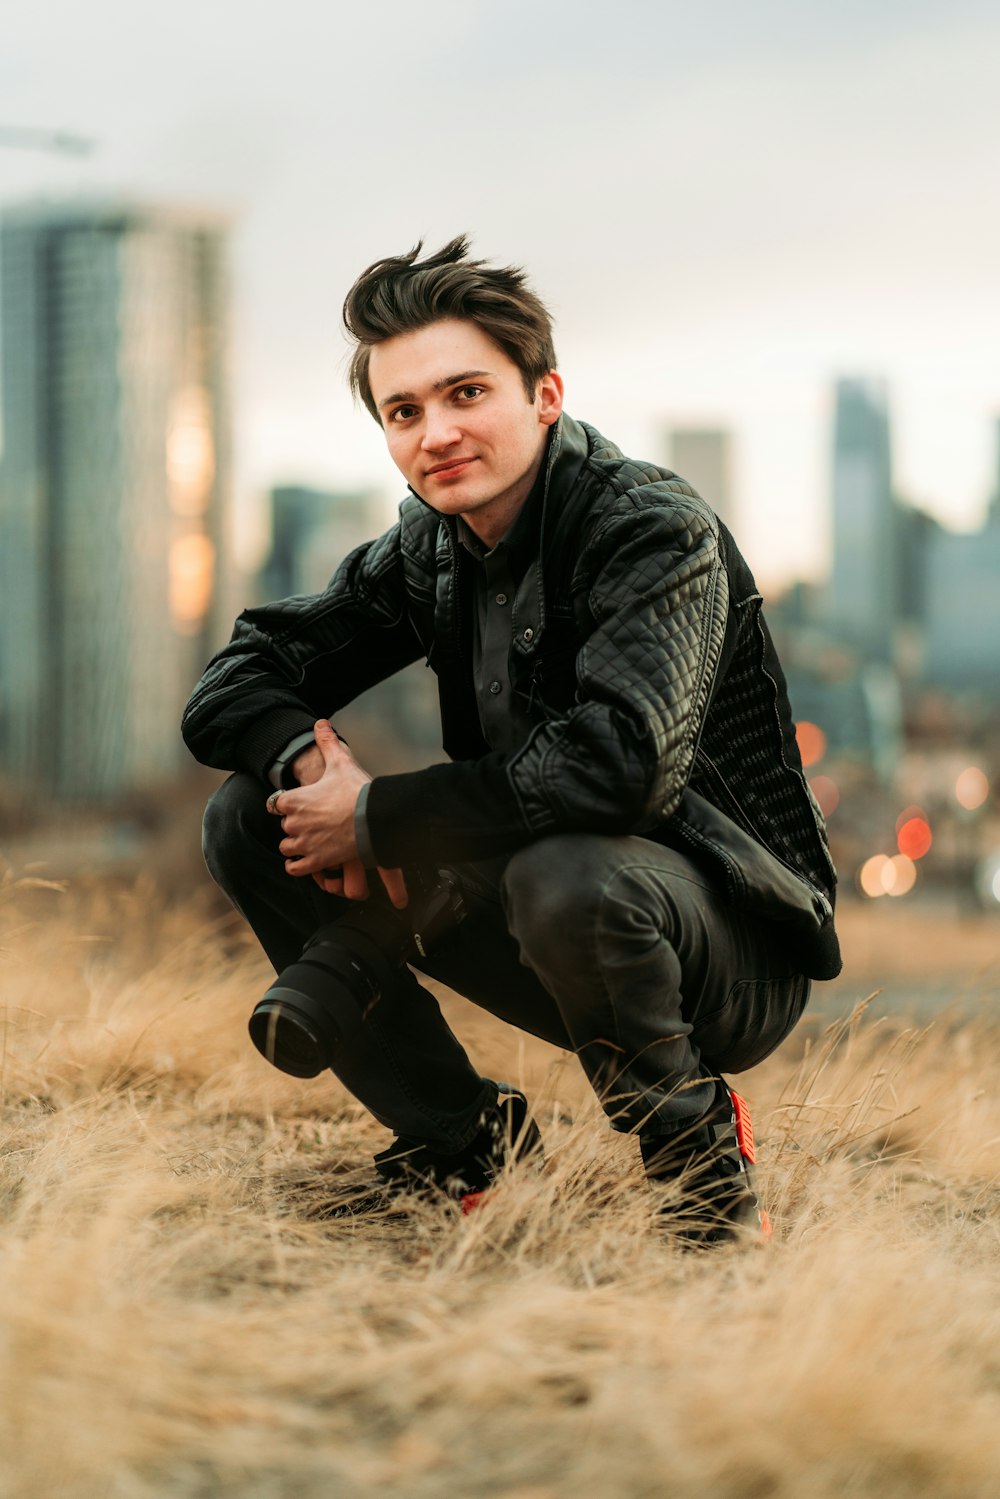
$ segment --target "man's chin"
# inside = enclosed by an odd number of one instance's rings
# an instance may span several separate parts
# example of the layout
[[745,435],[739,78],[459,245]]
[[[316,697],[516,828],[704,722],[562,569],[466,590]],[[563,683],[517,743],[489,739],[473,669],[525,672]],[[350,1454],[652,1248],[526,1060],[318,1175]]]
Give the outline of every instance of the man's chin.
[[444,491],[436,490],[422,496],[429,505],[440,513],[448,515],[454,515],[476,510],[490,501],[488,497],[466,491],[456,486]]

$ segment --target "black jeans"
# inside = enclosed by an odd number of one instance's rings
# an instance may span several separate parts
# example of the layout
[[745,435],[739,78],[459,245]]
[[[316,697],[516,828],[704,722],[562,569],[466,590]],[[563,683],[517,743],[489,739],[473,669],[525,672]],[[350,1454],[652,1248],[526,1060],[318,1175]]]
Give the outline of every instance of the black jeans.
[[[668,1136],[707,1110],[715,1093],[710,1073],[748,1069],[769,1054],[796,1024],[808,997],[809,981],[794,971],[777,929],[751,920],[729,906],[702,871],[682,854],[644,838],[570,834],[546,837],[504,860],[457,866],[469,915],[418,968],[504,1020],[577,1055],[614,1128]],[[431,996],[406,967],[365,1019],[358,1039],[337,1056],[335,1072],[344,1084],[387,1128],[445,1152],[463,1149],[475,1133],[482,1110],[496,1100],[496,1084],[478,1074]],[[297,957],[306,939],[349,904],[320,890],[310,878],[288,876],[279,851],[280,821],[265,811],[266,789],[249,775],[235,774],[211,798],[204,821],[204,853],[210,873],[253,929],[277,972]]]

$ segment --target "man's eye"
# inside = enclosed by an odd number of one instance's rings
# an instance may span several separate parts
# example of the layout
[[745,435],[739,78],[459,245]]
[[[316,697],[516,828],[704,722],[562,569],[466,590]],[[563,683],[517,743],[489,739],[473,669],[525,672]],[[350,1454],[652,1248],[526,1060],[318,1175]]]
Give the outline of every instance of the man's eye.
[[392,410],[390,417],[390,422],[396,422],[409,420],[415,413],[415,408],[411,406],[402,406]]
[[464,400],[472,400],[482,393],[484,388],[477,385],[470,384],[462,387],[457,391],[457,395]]

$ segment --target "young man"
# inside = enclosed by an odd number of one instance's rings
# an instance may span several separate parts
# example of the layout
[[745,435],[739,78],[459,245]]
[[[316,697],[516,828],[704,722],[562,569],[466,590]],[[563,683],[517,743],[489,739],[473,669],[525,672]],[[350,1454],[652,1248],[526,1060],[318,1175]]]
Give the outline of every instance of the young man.
[[[467,917],[418,967],[497,1015],[576,1054],[616,1130],[636,1133],[649,1180],[669,1183],[688,1236],[713,1241],[761,1219],[747,1167],[753,1156],[745,1108],[719,1076],[754,1066],[785,1038],[804,1008],[811,978],[833,977],[840,965],[832,918],[835,880],[821,818],[803,775],[783,680],[748,567],[707,503],[671,471],[628,459],[593,429],[565,415],[548,314],[519,271],[470,260],[465,239],[421,261],[419,251],[374,263],[349,291],[343,316],[355,346],[350,376],[409,486],[396,526],[346,559],[323,594],[246,610],[194,693],[183,720],[186,741],[200,761],[235,772],[208,805],[204,846],[210,872],[251,925],[278,971],[293,960],[317,928],[365,898],[405,908],[407,866],[454,869],[462,883]],[[510,1153],[539,1143],[523,1096],[479,1075],[427,992],[404,966],[334,1061],[339,1078],[398,1138],[376,1161],[381,1178],[396,1190],[431,1181],[457,1192],[483,1190]],[[437,673],[446,764],[371,780],[328,721],[361,691],[423,656]]]

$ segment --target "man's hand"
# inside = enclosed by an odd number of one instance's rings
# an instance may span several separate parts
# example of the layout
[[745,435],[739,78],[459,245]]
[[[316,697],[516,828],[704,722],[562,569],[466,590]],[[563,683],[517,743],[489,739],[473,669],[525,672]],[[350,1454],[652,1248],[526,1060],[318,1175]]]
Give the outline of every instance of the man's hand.
[[322,778],[326,765],[322,752],[317,744],[313,744],[298,754],[291,765],[292,772],[301,787],[314,784]]
[[[281,817],[284,836],[278,848],[286,857],[285,871],[294,876],[310,875],[323,890],[352,899],[365,899],[369,893],[365,871],[359,859],[354,831],[354,811],[361,786],[371,780],[325,719],[315,724],[316,743],[296,757],[292,770],[300,781],[300,787],[278,793],[267,801],[269,810]],[[402,909],[408,898],[401,870],[378,870],[393,905]]]

